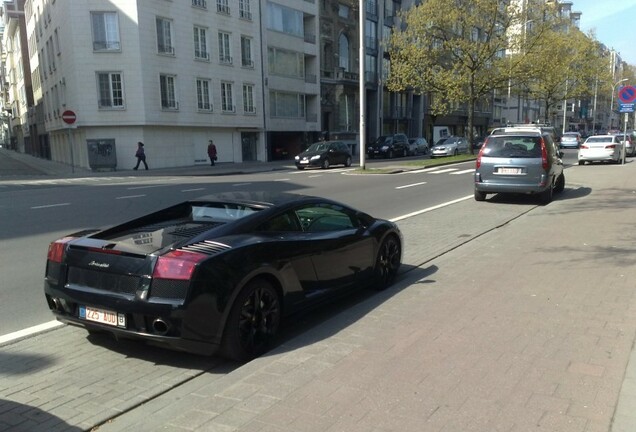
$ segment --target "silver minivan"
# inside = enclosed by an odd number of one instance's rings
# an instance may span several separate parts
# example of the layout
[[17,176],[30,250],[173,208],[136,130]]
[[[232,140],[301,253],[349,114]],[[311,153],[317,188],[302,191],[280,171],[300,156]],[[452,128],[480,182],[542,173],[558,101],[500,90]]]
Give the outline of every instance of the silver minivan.
[[527,128],[508,128],[496,132],[492,135],[488,136],[477,157],[474,178],[474,198],[478,201],[484,201],[489,193],[521,193],[538,195],[541,202],[546,204],[552,201],[554,192],[563,192],[565,185],[565,179],[562,158],[563,154],[555,143],[551,133],[542,131],[539,127],[533,129]]

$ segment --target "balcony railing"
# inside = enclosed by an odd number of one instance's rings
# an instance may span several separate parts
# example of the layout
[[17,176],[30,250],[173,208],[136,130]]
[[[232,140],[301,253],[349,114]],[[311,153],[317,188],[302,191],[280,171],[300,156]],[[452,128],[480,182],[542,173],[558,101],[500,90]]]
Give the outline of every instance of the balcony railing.
[[167,54],[174,55],[174,53],[175,51],[173,46],[172,46],[160,44],[158,46],[158,52],[162,54]]
[[239,12],[239,17],[243,19],[250,20],[252,20],[252,13],[249,11],[245,11],[247,10],[240,9]]
[[219,58],[219,62],[223,64],[232,64],[233,60],[231,56],[224,55],[220,55]]
[[195,50],[195,58],[200,59],[209,60],[209,53],[204,51]]
[[205,0],[192,0],[192,5],[197,7],[204,8],[204,9],[207,8],[207,1]]
[[304,37],[305,42],[313,44],[317,43],[316,42],[316,35],[314,34],[305,34]]

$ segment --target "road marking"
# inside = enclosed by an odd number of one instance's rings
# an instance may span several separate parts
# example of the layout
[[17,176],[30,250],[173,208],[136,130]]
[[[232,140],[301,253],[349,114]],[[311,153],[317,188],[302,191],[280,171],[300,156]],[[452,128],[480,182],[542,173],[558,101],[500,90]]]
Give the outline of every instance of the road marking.
[[408,173],[416,174],[428,172],[437,170],[440,167],[429,167],[431,168],[426,168],[418,170],[408,171]]
[[125,196],[117,197],[114,199],[128,199],[133,198],[144,197],[147,195],[143,194],[139,194],[141,195],[137,195]]
[[322,175],[323,174],[319,174],[315,175],[311,175],[307,177],[309,178],[312,178],[321,177]]
[[67,206],[71,204],[69,203],[61,203],[59,204],[52,204],[50,205],[34,206],[30,208],[32,209],[50,208],[52,207]]
[[396,187],[395,189],[403,189],[405,188],[417,186],[426,184],[426,182],[421,182],[417,183],[401,186]]
[[143,189],[150,188],[154,188],[166,186],[166,185],[161,184],[159,185],[149,185],[143,186],[129,187],[126,189],[130,190]]
[[454,172],[449,173],[452,175],[458,175],[462,174],[471,173],[475,171],[475,169],[466,169],[468,170],[465,170]]
[[0,345],[38,333],[44,331],[65,325],[58,321],[50,321],[45,323],[4,335],[0,335]]
[[231,185],[234,187],[238,187],[248,185],[252,184],[250,183],[252,182],[247,182],[245,183],[238,183]]
[[284,181],[288,181],[291,179],[287,178],[282,178],[280,179],[275,179],[272,181],[276,181],[280,182]]
[[447,168],[449,169],[444,169],[437,171],[429,172],[432,174],[436,174],[447,173],[459,170],[456,168]]
[[189,192],[196,191],[205,190],[205,188],[192,188],[194,189],[189,189],[181,190],[181,192]]
[[454,204],[458,203],[462,201],[470,199],[474,197],[474,195],[468,195],[468,196],[437,205],[432,207],[428,208],[390,219],[390,221],[395,222],[425,213],[441,208]]

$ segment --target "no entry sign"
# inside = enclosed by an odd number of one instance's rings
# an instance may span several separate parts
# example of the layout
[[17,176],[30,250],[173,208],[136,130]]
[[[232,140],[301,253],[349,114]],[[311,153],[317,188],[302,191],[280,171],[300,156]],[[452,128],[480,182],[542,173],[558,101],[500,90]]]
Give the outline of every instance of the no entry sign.
[[76,115],[74,111],[70,110],[65,110],[62,114],[62,120],[66,123],[70,125],[76,122]]

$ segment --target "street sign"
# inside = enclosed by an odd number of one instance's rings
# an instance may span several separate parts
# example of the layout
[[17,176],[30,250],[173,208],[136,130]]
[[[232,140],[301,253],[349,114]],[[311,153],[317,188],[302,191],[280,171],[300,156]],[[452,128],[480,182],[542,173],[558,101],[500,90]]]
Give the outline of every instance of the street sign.
[[632,86],[623,86],[618,90],[618,95],[619,101],[627,104],[636,102],[636,87]]
[[636,103],[627,103],[619,102],[619,112],[622,113],[631,113],[635,112],[635,107]]
[[70,110],[65,110],[62,114],[62,120],[67,124],[72,125],[76,120],[76,115],[74,111]]

